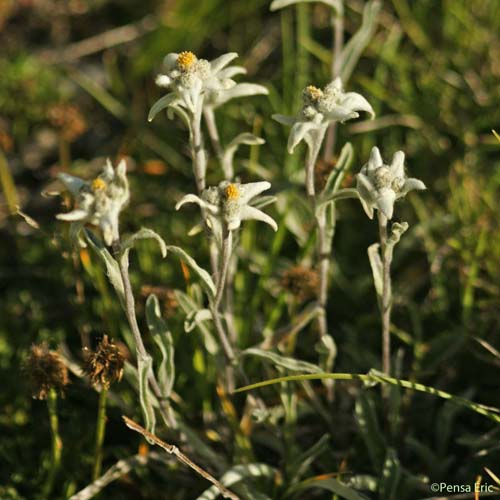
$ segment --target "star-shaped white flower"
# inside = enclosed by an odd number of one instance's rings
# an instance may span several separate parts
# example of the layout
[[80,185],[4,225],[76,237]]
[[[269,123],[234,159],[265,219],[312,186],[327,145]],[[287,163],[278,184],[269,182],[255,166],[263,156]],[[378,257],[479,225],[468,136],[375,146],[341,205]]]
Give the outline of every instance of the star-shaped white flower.
[[273,115],[273,119],[281,123],[292,127],[288,138],[288,150],[290,154],[303,139],[311,149],[315,142],[321,142],[329,125],[335,122],[342,122],[359,117],[359,111],[368,112],[372,118],[376,115],[371,106],[365,98],[356,92],[344,92],[341,79],[337,78],[322,89],[312,86],[306,87],[303,92],[303,107],[296,116]]
[[237,230],[243,220],[258,220],[267,223],[277,232],[277,224],[271,217],[250,203],[259,201],[256,197],[271,187],[270,183],[266,181],[242,184],[223,181],[217,186],[207,188],[202,192],[201,197],[191,194],[185,196],[176,204],[176,211],[187,203],[197,203],[203,210],[206,224],[218,241],[222,241],[223,230],[232,231]]
[[401,150],[394,154],[390,165],[384,164],[378,147],[373,147],[368,161],[357,175],[357,190],[364,209],[369,218],[373,218],[373,213],[374,209],[378,209],[390,220],[393,215],[394,204],[396,200],[403,197],[411,190],[425,190],[426,186],[423,182],[415,178],[408,178],[405,173],[404,164],[405,155]]
[[186,51],[179,53],[169,53],[163,60],[164,73],[159,75],[156,80],[157,85],[168,88],[171,92],[157,101],[151,108],[148,118],[150,122],[158,112],[168,107],[180,106],[192,113],[199,111],[202,104],[202,98],[207,92],[215,93],[235,87],[236,83],[231,77],[235,74],[234,69],[224,68],[234,59],[239,56],[235,53],[227,53],[210,62],[204,59],[198,59],[194,53]]
[[101,228],[106,245],[111,245],[119,236],[118,226],[120,213],[129,201],[129,188],[126,173],[126,162],[122,159],[115,170],[108,159],[100,175],[90,182],[65,173],[57,174],[59,178],[75,198],[75,208],[70,212],[56,215],[57,219],[76,223],[73,229],[74,235],[78,234],[85,224],[97,225]]

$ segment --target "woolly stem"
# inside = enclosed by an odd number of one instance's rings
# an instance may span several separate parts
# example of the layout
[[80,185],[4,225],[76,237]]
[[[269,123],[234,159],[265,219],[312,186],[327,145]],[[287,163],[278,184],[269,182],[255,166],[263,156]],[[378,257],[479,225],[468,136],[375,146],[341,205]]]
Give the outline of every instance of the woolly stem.
[[387,218],[379,209],[378,216],[380,243],[380,248],[383,270],[382,296],[380,305],[380,309],[382,326],[382,363],[383,371],[386,375],[390,375],[390,362],[391,358],[390,339],[390,324],[392,296],[392,290],[390,270],[392,258],[391,253],[388,249]]

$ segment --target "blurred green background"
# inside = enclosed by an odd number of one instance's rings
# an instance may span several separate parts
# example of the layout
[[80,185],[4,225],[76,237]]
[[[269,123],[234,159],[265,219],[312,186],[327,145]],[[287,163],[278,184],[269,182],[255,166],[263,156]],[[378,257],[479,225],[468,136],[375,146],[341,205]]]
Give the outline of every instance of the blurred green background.
[[[106,159],[128,156],[132,203],[122,217],[122,232],[129,233],[147,225],[159,232],[169,244],[180,245],[208,267],[207,248],[202,235],[187,236],[200,217],[194,209],[177,214],[173,207],[183,194],[194,190],[185,128],[161,115],[150,125],[146,119],[149,108],[162,93],[153,83],[165,53],[191,50],[207,60],[229,51],[238,52],[248,81],[265,85],[271,94],[233,101],[216,112],[224,143],[241,131],[252,131],[267,141],[260,149],[241,148],[235,165],[242,182],[269,179],[280,202],[269,210],[283,228],[275,235],[251,222],[241,232],[240,266],[235,283],[235,309],[241,349],[259,343],[264,325],[285,326],[301,308],[301,303],[280,289],[280,272],[297,263],[311,228],[294,174],[302,168],[303,149],[291,157],[286,152],[287,131],[269,118],[274,113],[295,113],[302,88],[310,82],[322,87],[329,79],[331,32],[329,8],[319,2],[270,13],[268,0],[0,0],[0,239],[0,498],[37,498],[49,455],[49,427],[44,403],[33,400],[20,368],[31,343],[44,340],[63,348],[75,363],[81,362],[81,348],[107,333],[131,348],[130,334],[97,258],[87,251],[77,252],[70,246],[66,227],[53,218],[67,200],[49,194],[59,187],[53,179],[62,170],[90,179]],[[394,348],[402,376],[500,408],[500,230],[500,145],[490,130],[500,127],[500,2],[496,0],[386,0],[377,29],[347,87],[368,98],[378,116],[374,122],[357,122],[338,127],[338,145],[351,140],[355,153],[352,175],[358,171],[376,144],[387,159],[399,148],[406,152],[409,172],[426,183],[428,190],[397,206],[397,219],[410,222],[410,229],[397,249],[394,264]],[[383,427],[367,433],[353,413],[359,385],[337,385],[335,402],[327,404],[328,422],[311,408],[299,414],[295,432],[297,447],[305,450],[329,431],[329,445],[309,468],[309,475],[340,472],[380,476],[380,466],[370,453],[370,438],[397,450],[402,472],[389,498],[408,499],[430,496],[424,480],[471,484],[486,466],[500,474],[499,428],[484,418],[425,395],[402,393],[394,421],[383,423],[384,408],[376,398],[366,399]],[[221,474],[231,464],[251,460],[233,444],[227,417],[215,390],[215,366],[199,332],[184,333],[184,317],[170,290],[192,286],[175,258],[162,259],[153,243],[142,243],[132,259],[132,278],[142,319],[144,298],[153,286],[161,298],[176,345],[178,410],[195,431],[225,459],[218,467],[199,458],[212,472]],[[377,240],[377,225],[367,219],[357,201],[339,203],[328,316],[338,349],[335,371],[361,373],[380,366],[379,316],[365,248]],[[53,498],[62,498],[89,483],[97,396],[85,380],[75,376],[59,404],[64,448],[64,470]],[[172,464],[139,469],[107,488],[101,498],[195,499],[208,485],[183,467]],[[110,408],[104,467],[137,452],[140,440],[121,424],[122,412],[140,417],[136,394],[125,380]],[[270,451],[265,442],[269,432],[282,439],[282,422],[251,430],[254,460],[276,466],[284,477],[261,487],[272,498],[287,498],[283,488],[291,478],[287,465],[301,453],[281,445]],[[315,363],[315,328],[312,324],[296,337],[295,357]],[[363,1],[346,0],[345,40],[359,27]],[[252,382],[277,373],[249,361],[247,374]],[[209,165],[209,183],[219,182],[221,173],[212,155]],[[311,490],[305,498],[333,498],[323,491]],[[262,393],[279,406],[279,397],[270,390]],[[16,206],[35,221],[16,215]],[[234,402],[238,413],[245,399]],[[380,491],[365,494],[384,499]],[[306,399],[298,386],[298,399]]]

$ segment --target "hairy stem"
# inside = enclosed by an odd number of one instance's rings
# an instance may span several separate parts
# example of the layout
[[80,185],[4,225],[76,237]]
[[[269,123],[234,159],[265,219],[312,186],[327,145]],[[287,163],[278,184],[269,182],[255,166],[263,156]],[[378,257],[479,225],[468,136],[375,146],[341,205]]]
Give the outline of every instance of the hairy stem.
[[391,314],[392,292],[390,270],[392,258],[391,253],[388,249],[387,218],[381,211],[378,211],[378,217],[380,240],[380,247],[383,269],[382,297],[380,307],[382,327],[382,363],[383,371],[386,375],[390,375],[390,362],[391,358],[390,351],[390,320]]
[[218,274],[218,278],[216,295],[214,303],[214,307],[218,309],[222,299],[225,287],[227,274],[228,269],[231,257],[232,249],[232,240],[233,238],[232,231],[227,231],[227,234],[224,239],[220,265],[220,270]]
[[201,121],[203,106],[203,102],[200,101],[196,110],[191,116],[190,139],[193,165],[193,171],[198,192],[201,193],[205,188],[206,162],[206,157],[204,149],[203,138],[201,130]]
[[[320,334],[322,336],[326,335],[328,330],[326,315],[326,310],[328,283],[329,267],[330,242],[327,233],[326,210],[322,209],[315,217],[317,229],[317,245],[319,260],[319,278],[320,282],[319,289],[319,301],[322,312],[318,317],[318,322]],[[313,213],[316,213],[317,198],[314,175],[316,162],[319,154],[326,130],[323,128],[317,132],[317,135],[312,142],[312,147],[309,148],[306,163],[306,190],[311,202]]]
[[234,176],[232,164],[225,162],[224,157],[224,151],[221,143],[216,121],[213,109],[210,107],[205,107],[203,112],[207,129],[212,145],[214,151],[218,159],[220,164],[223,171],[224,177],[227,180],[232,180]]
[[[146,358],[148,355],[145,347],[142,338],[138,324],[135,307],[135,300],[132,289],[130,279],[128,268],[128,262],[121,257],[121,244],[118,238],[112,245],[114,256],[118,263],[124,290],[125,302],[125,313],[134,337],[136,348],[136,357]],[[159,385],[153,372],[151,372],[149,379],[149,383],[153,392],[159,403],[159,408],[163,418],[168,425],[175,428],[177,425],[175,419],[166,402]]]
[[60,468],[61,461],[62,443],[59,433],[59,424],[57,410],[57,393],[55,389],[51,388],[48,393],[47,402],[51,433],[51,461],[49,473],[44,490],[45,497],[49,498],[52,491],[55,479]]
[[100,477],[102,464],[103,450],[103,446],[106,424],[106,407],[108,390],[104,387],[102,387],[99,397],[96,430],[96,437],[94,457],[94,461],[92,479],[94,481]]

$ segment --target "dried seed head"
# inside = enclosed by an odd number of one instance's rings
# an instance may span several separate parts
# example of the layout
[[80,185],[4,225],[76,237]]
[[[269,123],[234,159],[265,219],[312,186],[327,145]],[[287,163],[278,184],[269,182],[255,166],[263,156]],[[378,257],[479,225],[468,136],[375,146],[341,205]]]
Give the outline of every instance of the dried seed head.
[[69,383],[68,374],[66,366],[58,353],[49,349],[46,343],[32,345],[29,355],[24,364],[24,371],[27,373],[32,389],[33,398],[42,400],[46,398],[50,390],[54,389],[62,394],[65,386]]
[[319,276],[317,271],[301,265],[297,265],[289,268],[283,273],[281,280],[281,286],[288,291],[301,302],[317,296],[319,287]]
[[235,184],[231,183],[225,187],[224,192],[225,196],[227,200],[238,200],[240,196],[240,190]]
[[118,346],[117,346],[105,334],[97,346],[96,350],[92,351],[86,348],[84,350],[85,363],[84,366],[84,371],[89,377],[93,386],[100,385],[107,390],[116,381],[120,381],[123,375],[124,357]]
[[177,65],[182,71],[186,71],[197,61],[197,57],[196,56],[193,52],[189,51],[182,51],[178,56],[177,61]]

